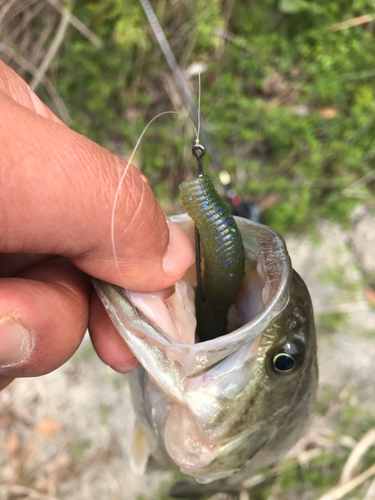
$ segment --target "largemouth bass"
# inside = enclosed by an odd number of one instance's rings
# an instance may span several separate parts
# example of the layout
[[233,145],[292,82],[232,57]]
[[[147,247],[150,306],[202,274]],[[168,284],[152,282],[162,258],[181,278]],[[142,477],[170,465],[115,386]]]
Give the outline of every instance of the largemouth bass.
[[[196,274],[192,268],[174,287],[155,293],[135,293],[94,279],[94,285],[111,319],[142,365],[130,375],[132,398],[137,420],[133,450],[133,467],[143,473],[150,458],[165,466],[174,467],[197,480],[183,486],[183,492],[174,491],[175,497],[187,497],[195,491],[233,491],[241,489],[241,483],[258,469],[277,461],[302,435],[314,400],[317,382],[316,342],[311,300],[305,284],[293,269],[283,240],[280,235],[268,227],[237,217],[236,222],[242,237],[245,256],[245,275],[230,312],[228,329],[230,333],[202,342],[196,336],[195,299]],[[186,214],[170,218],[194,238],[194,223]]]

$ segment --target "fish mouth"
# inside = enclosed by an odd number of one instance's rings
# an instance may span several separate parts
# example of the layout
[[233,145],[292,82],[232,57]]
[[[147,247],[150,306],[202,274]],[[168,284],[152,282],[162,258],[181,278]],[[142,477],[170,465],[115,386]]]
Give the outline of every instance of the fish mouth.
[[[233,305],[239,322],[234,329],[225,335],[208,341],[196,343],[188,347],[189,354],[183,356],[184,360],[182,369],[184,376],[189,378],[198,376],[208,371],[229,356],[238,351],[245,345],[249,347],[262,333],[267,327],[271,320],[280,314],[289,301],[289,291],[293,272],[290,259],[283,239],[277,232],[266,226],[240,217],[234,217],[242,237],[245,253],[245,276]],[[169,217],[173,222],[180,225],[194,241],[194,221],[186,214]],[[195,273],[195,266],[192,266],[191,273]],[[175,344],[177,354],[179,347]]]
[[[211,369],[226,358],[237,352],[244,346],[250,346],[264,331],[272,319],[282,312],[289,300],[289,287],[292,277],[292,269],[289,256],[283,239],[277,232],[263,225],[238,217],[234,217],[242,236],[245,252],[245,266],[246,274],[234,304],[241,326],[227,334],[217,338],[197,343],[191,342],[185,343],[166,333],[154,320],[153,313],[142,308],[137,300],[137,293],[126,291],[116,286],[93,280],[98,293],[109,315],[117,328],[143,366],[154,366],[146,352],[144,338],[148,339],[147,344],[160,351],[160,356],[165,358],[164,368],[176,362],[180,365],[179,371],[183,377],[192,378],[199,376]],[[194,239],[194,221],[186,214],[171,217],[172,221],[180,226]],[[195,266],[192,267],[183,279],[189,282],[194,282]],[[154,351],[150,354],[154,359]],[[140,294],[144,297],[150,294]]]
[[[136,400],[142,397],[144,408],[152,404],[146,412],[151,432],[156,432],[168,456],[180,467],[181,471],[207,482],[232,474],[263,447],[271,436],[267,436],[253,423],[239,435],[229,420],[224,422],[220,416],[228,414],[228,410],[251,378],[263,333],[274,319],[282,313],[289,301],[289,291],[293,272],[284,241],[278,233],[263,225],[244,219],[236,217],[236,222],[241,233],[245,252],[245,276],[234,302],[234,306],[240,326],[227,334],[207,341],[195,343],[193,327],[189,342],[169,331],[168,321],[162,325],[148,305],[148,299],[155,297],[156,309],[165,308],[168,314],[170,306],[169,301],[173,295],[184,313],[178,315],[184,322],[195,318],[193,289],[195,266],[187,273],[183,280],[170,289],[155,293],[141,294],[124,290],[116,286],[93,279],[96,289],[112,321],[148,374],[148,394],[135,395]],[[186,215],[170,217],[172,221],[181,227],[194,239],[194,222]],[[268,439],[259,443],[259,435]]]

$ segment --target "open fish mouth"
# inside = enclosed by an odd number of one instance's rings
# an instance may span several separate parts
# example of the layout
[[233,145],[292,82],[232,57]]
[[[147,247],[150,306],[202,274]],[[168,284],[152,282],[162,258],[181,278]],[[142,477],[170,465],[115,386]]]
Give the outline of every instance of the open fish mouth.
[[[145,334],[151,345],[160,350],[161,356],[167,360],[181,364],[179,370],[184,377],[195,377],[202,374],[233,353],[238,352],[241,347],[251,344],[264,330],[270,321],[282,311],[289,299],[289,287],[293,272],[284,241],[277,232],[265,226],[239,217],[234,217],[242,235],[245,252],[245,268],[246,274],[234,305],[241,325],[225,336],[197,344],[191,331],[183,336],[169,328],[169,336],[155,320],[157,306],[162,306],[166,296],[171,295],[170,291],[141,293],[128,291],[114,285],[107,284],[95,279],[93,281],[98,293],[106,308],[107,312],[117,328],[144,367],[148,357],[143,347],[139,348],[139,341]],[[194,304],[194,296],[187,297],[191,292],[177,281],[176,287],[181,298],[183,313],[188,309],[192,312],[194,307],[185,306]],[[194,223],[187,214],[170,217],[173,222],[180,225],[193,238]],[[195,284],[195,269],[191,268],[182,283]],[[161,298],[156,307],[152,307],[147,301],[155,297]],[[169,304],[163,307],[170,309]]]
[[[316,385],[315,336],[310,298],[303,282],[293,271],[283,239],[273,229],[236,216],[236,222],[241,233],[245,251],[245,277],[233,305],[233,320],[234,330],[223,336],[202,342],[195,338],[194,288],[195,282],[194,271],[190,270],[177,286],[158,292],[141,293],[126,291],[116,286],[93,279],[95,287],[112,321],[143,367],[132,373],[130,379],[133,403],[138,421],[138,429],[146,435],[148,445],[133,453],[143,455],[134,458],[134,467],[141,473],[145,468],[149,454],[169,460],[183,472],[203,483],[230,476],[258,460],[256,469],[274,461],[296,441],[308,416]],[[303,359],[298,366],[300,373],[287,372],[288,380],[275,376],[270,367],[273,353],[280,353],[285,345],[293,350],[293,345],[302,346]],[[194,238],[194,223],[186,214],[170,218]],[[288,436],[280,443],[280,438],[286,431]],[[289,417],[291,428],[285,425]]]

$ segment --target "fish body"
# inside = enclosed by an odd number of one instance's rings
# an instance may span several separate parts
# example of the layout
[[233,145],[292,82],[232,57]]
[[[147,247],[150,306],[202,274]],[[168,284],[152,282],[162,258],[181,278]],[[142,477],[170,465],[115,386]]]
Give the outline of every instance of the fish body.
[[[234,301],[233,311],[235,330],[220,337],[202,342],[195,338],[194,272],[189,272],[175,287],[159,292],[141,294],[127,291],[110,284],[94,280],[95,287],[111,319],[142,365],[130,375],[132,398],[137,419],[133,460],[135,469],[143,473],[150,459],[164,467],[176,468],[195,479],[173,494],[177,497],[189,496],[189,491],[232,491],[241,489],[241,483],[258,469],[275,462],[300,438],[307,422],[315,396],[317,381],[316,342],[312,305],[306,285],[292,268],[283,238],[270,228],[241,218],[235,218],[242,237],[245,253],[245,277]],[[194,238],[193,222],[187,215],[171,217]]]

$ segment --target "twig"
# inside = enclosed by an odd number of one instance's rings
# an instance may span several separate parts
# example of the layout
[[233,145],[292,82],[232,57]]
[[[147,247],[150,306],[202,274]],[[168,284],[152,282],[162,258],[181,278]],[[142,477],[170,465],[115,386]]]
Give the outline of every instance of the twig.
[[68,17],[63,14],[57,31],[55,36],[46,54],[40,67],[39,67],[30,84],[31,89],[35,91],[38,86],[43,80],[46,72],[57,52],[62,42],[69,23]]
[[328,32],[333,32],[342,30],[356,26],[371,22],[375,20],[375,16],[371,15],[364,15],[357,17],[329,26],[327,29]]
[[[44,77],[43,84],[50,96],[54,103],[61,118],[68,126],[72,126],[72,119],[66,106],[64,102],[58,94],[51,81],[45,75]],[[26,71],[33,75],[35,75],[38,69],[21,56],[14,53],[14,51],[9,47],[2,43],[0,43],[0,51],[12,58],[13,58],[16,63]]]
[[13,4],[14,4],[16,0],[11,0],[7,2],[6,2],[4,6],[0,12],[0,25],[2,21],[6,14],[11,8]]
[[344,189],[343,194],[348,197],[353,197],[364,198],[366,197],[366,193],[360,193],[359,190],[370,182],[375,179],[375,170],[373,170],[367,174],[363,177],[357,180],[348,186]]
[[362,458],[366,453],[370,447],[372,447],[375,443],[375,428],[373,428],[364,435],[361,439],[356,445],[350,454],[343,467],[339,483],[344,484],[348,483],[354,476],[355,472],[359,465]]
[[45,17],[45,24],[40,34],[38,39],[33,46],[30,56],[29,62],[35,66],[42,59],[44,52],[45,54],[44,44],[51,34],[54,28],[56,18],[59,14],[51,9]]
[[[27,10],[23,17],[22,21],[17,24],[16,28],[12,30],[12,37],[15,41],[17,38],[27,26],[31,23],[32,19],[36,17],[41,10],[45,8],[46,4],[38,1],[30,4],[22,10]],[[11,19],[7,18],[7,23],[9,23]],[[17,13],[19,14],[23,11],[21,10]]]
[[368,479],[375,475],[375,465],[373,465],[364,472],[353,479],[344,485],[337,486],[333,488],[327,493],[320,497],[319,500],[340,500],[346,495],[359,486]]
[[[25,0],[22,2],[16,2],[14,6],[11,1],[7,4],[11,4],[12,5],[12,9],[7,12],[6,18],[4,24],[5,24],[7,28],[13,20],[15,18],[21,14],[25,11],[26,11],[26,16],[28,12],[36,3],[42,3],[41,0]],[[13,36],[13,29],[12,31],[12,38]],[[1,26],[1,22],[0,20],[0,24]],[[14,36],[15,40],[16,36]],[[6,4],[8,3],[4,2]]]
[[364,496],[363,500],[374,500],[375,496],[375,478],[371,483],[369,488],[366,493],[365,498]]
[[213,36],[215,36],[223,39],[239,47],[244,50],[249,54],[252,54],[252,49],[248,47],[247,42],[246,42],[241,38],[235,35],[226,29],[224,28],[215,28],[213,31]]
[[71,24],[98,49],[102,49],[104,47],[104,43],[82,22],[75,16],[60,4],[58,0],[47,0],[61,15],[66,16],[70,24]]
[[224,2],[223,15],[224,24],[227,28],[229,22],[231,18],[232,13],[234,4],[234,0],[226,0],[228,1]]
[[[266,472],[262,474],[258,474],[244,481],[241,486],[245,489],[250,489],[259,484],[273,477],[275,477],[286,471],[281,466],[275,466]],[[288,470],[293,469],[297,467],[308,463],[316,458],[322,454],[324,450],[318,448],[316,449],[308,450],[300,454],[296,457],[292,458],[293,462]]]

